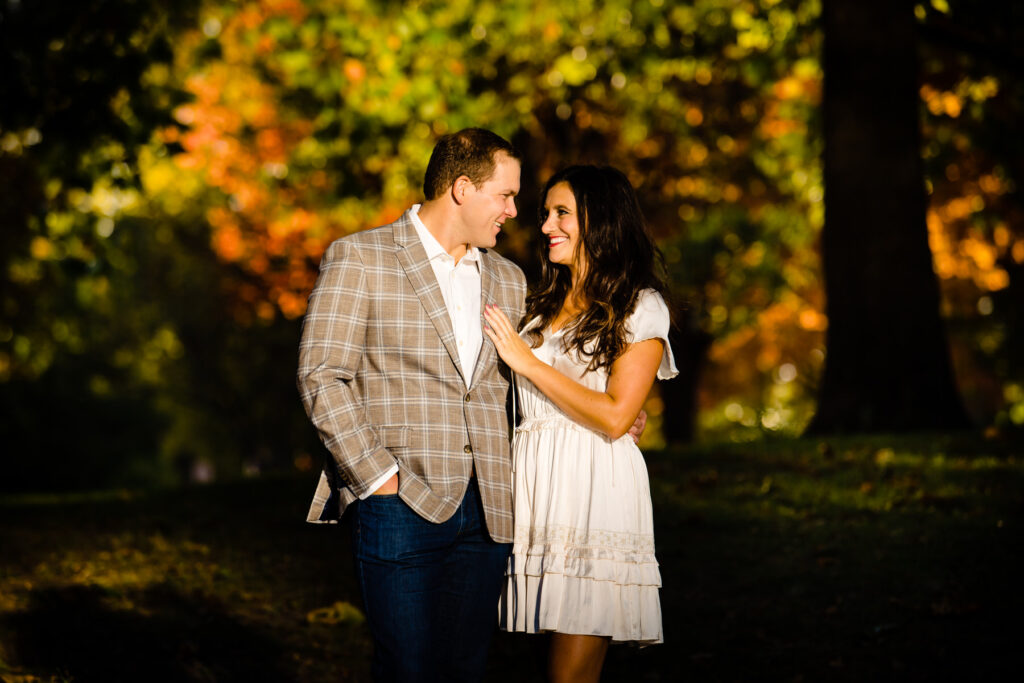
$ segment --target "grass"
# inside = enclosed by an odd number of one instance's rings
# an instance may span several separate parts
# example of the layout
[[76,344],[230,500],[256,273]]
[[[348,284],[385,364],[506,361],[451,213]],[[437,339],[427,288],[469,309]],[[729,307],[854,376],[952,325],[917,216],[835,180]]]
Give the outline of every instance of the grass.
[[[965,436],[776,441],[649,454],[667,644],[643,649],[612,647],[605,671],[605,681],[995,681],[1016,679],[1015,655],[1022,633],[1021,559],[1024,555],[1024,459],[1021,448]],[[0,679],[7,681],[368,681],[369,640],[359,612],[345,529],[302,523],[315,480],[312,474],[157,492],[114,492],[60,496],[19,496],[0,499]],[[541,637],[497,634],[490,654],[488,681],[539,681],[543,649]]]

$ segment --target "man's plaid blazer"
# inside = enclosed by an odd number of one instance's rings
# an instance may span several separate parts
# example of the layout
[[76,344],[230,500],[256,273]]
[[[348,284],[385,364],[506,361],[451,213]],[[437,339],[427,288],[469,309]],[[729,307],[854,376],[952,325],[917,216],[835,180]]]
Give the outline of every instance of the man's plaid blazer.
[[[307,519],[313,522],[337,521],[345,509],[396,461],[399,468],[399,495],[420,516],[434,522],[447,521],[461,503],[474,464],[490,536],[499,543],[512,541],[511,460],[507,411],[508,371],[485,334],[470,387],[465,386],[450,318],[433,271],[408,213],[392,224],[348,236],[332,243],[325,253],[303,324],[297,381],[304,407],[331,455],[326,462]],[[517,265],[490,250],[481,250],[481,305],[496,304],[517,324],[523,314],[526,280]]]

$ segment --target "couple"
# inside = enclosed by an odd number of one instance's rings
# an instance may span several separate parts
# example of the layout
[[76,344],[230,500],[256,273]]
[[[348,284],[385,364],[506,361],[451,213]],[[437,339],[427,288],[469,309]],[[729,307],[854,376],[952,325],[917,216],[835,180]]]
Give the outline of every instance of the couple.
[[[310,510],[309,521],[336,521],[350,504],[357,574],[374,643],[373,674],[376,681],[480,680],[498,606],[501,628],[512,631],[553,633],[548,667],[551,680],[597,680],[609,642],[660,643],[662,639],[649,484],[642,456],[628,433],[654,380],[676,374],[668,341],[669,315],[654,268],[654,253],[634,191],[623,174],[610,168],[572,166],[551,177],[542,195],[541,223],[548,247],[541,281],[528,297],[522,270],[491,250],[504,221],[515,216],[520,180],[520,156],[506,140],[483,129],[466,129],[442,138],[433,150],[424,179],[425,200],[391,224],[336,240],[326,251],[304,320],[297,381],[305,409],[330,453]],[[519,417],[511,456],[507,403],[511,380],[513,410]]]

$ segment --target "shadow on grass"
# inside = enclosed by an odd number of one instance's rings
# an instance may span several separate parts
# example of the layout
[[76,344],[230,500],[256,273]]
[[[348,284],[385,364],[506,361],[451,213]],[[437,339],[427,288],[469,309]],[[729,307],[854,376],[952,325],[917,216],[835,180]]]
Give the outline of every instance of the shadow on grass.
[[113,595],[96,586],[72,586],[33,591],[27,609],[4,618],[3,628],[13,634],[10,642],[14,655],[26,671],[54,672],[61,679],[84,682],[147,681],[178,681],[287,680],[279,642],[229,617],[220,605],[208,599],[185,596],[160,585],[135,594]]

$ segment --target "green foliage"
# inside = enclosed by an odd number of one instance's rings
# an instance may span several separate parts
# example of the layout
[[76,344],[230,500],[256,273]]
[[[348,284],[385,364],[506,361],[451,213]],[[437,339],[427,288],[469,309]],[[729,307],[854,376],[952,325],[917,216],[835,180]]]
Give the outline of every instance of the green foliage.
[[143,78],[148,70],[171,62],[171,35],[195,18],[196,3],[186,0],[168,4],[105,1],[8,3],[0,18],[0,66],[5,74],[0,89],[0,254],[0,401],[6,406],[2,438],[23,456],[3,463],[0,486],[72,486],[114,481],[139,482],[162,478],[151,465],[165,420],[153,409],[165,366],[180,354],[180,345],[155,302],[146,297],[147,257],[154,252],[152,234],[115,227],[114,219],[134,201],[137,180],[136,151],[155,127],[170,121],[170,109],[183,98],[179,90]]
[[[681,347],[701,349],[682,381],[698,381],[702,436],[748,438],[799,432],[810,412],[822,361],[823,299],[815,242],[822,223],[819,0],[557,3],[532,0],[396,3],[383,0],[284,0],[272,2],[93,0],[75,4],[43,0],[7,4],[0,15],[0,223],[0,401],[12,410],[0,436],[38,455],[2,466],[1,486],[73,486],[101,480],[150,484],[187,478],[196,462],[226,473],[311,463],[318,447],[294,397],[292,373],[298,324],[322,252],[330,239],[389,220],[419,197],[423,168],[437,136],[470,125],[488,127],[513,140],[526,154],[518,224],[508,223],[500,249],[535,273],[540,251],[535,222],[538,186],[558,168],[574,162],[612,163],[630,174],[662,250],[680,314]],[[1013,229],[1019,172],[1007,121],[1024,105],[996,61],[972,56],[965,74],[943,54],[929,57],[927,76],[943,104],[947,90],[963,100],[963,117],[932,113],[925,156],[935,196],[952,197],[941,180],[957,154],[977,153],[1004,190],[969,219],[985,240],[998,241],[1000,220]],[[974,313],[961,334],[969,393],[1005,422],[1024,412],[1019,371],[1001,366],[1019,335],[1017,285],[991,293],[995,313],[977,327]],[[955,316],[977,310],[979,292],[956,287],[948,297]],[[655,402],[648,406],[657,424],[689,420],[669,401],[662,418]],[[923,25],[948,15],[923,6]],[[950,2],[947,11],[968,13],[968,3]]]
[[[220,107],[236,110],[245,105],[224,84],[253,78],[270,90],[282,132],[294,121],[312,125],[263,168],[277,169],[250,190],[269,199],[239,208],[224,233],[242,236],[241,253],[259,252],[270,213],[305,208],[326,219],[304,233],[324,238],[383,222],[417,199],[422,171],[437,135],[471,125],[486,126],[515,141],[526,152],[519,224],[508,224],[502,248],[534,273],[540,248],[534,219],[537,189],[555,169],[574,162],[610,163],[625,169],[639,190],[651,226],[665,250],[672,287],[699,329],[721,341],[753,330],[758,337],[743,349],[745,374],[726,381],[716,376],[722,364],[713,361],[711,404],[736,397],[761,409],[769,399],[757,386],[765,370],[753,361],[764,349],[772,367],[820,345],[820,281],[813,245],[823,217],[817,105],[821,83],[817,1],[745,3],[699,2],[690,7],[624,2],[562,6],[535,2],[345,3],[327,0],[296,5],[212,9],[220,47],[208,61],[201,41],[188,61],[206,64],[201,100],[216,88],[210,106],[187,112],[186,120],[215,118]],[[268,272],[257,259],[258,277],[278,282],[297,267],[296,252],[311,271],[308,246],[295,238]],[[760,312],[777,304],[789,310],[791,344],[757,333]],[[263,130],[229,125],[217,131],[225,145],[258,148]],[[300,278],[285,297],[280,284],[267,287],[286,316],[306,286]],[[236,185],[209,168],[205,177],[237,196]],[[246,183],[256,181],[247,159],[230,170]],[[332,186],[308,191],[325,170]],[[819,362],[800,368],[814,376]],[[807,310],[819,316],[795,323]]]

